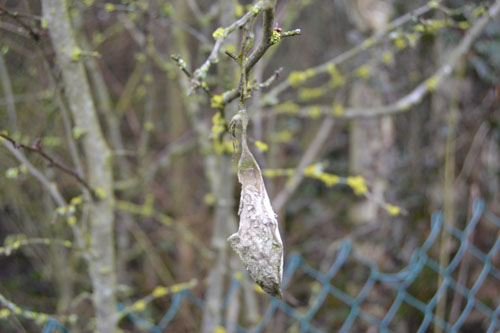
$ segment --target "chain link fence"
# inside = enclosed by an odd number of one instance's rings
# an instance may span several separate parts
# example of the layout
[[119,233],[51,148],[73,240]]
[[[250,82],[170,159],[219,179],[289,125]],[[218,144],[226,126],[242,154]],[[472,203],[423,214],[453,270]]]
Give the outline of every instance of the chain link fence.
[[[426,332],[433,327],[449,332],[467,331],[467,327],[475,327],[477,331],[497,332],[500,328],[500,269],[492,263],[500,261],[500,218],[485,210],[484,201],[476,201],[473,206],[472,216],[463,230],[444,223],[441,213],[433,214],[430,232],[422,246],[415,250],[408,265],[397,273],[382,273],[377,265],[358,253],[352,243],[347,241],[340,245],[334,261],[325,273],[313,268],[298,254],[288,254],[283,281],[284,295],[294,287],[294,279],[307,279],[314,285],[307,306],[293,306],[286,302],[269,296],[269,304],[257,325],[245,328],[243,324],[222,322],[221,326],[236,332],[262,332],[278,317],[285,320],[287,330],[298,332],[363,331],[374,327],[380,332],[400,331],[401,323],[406,323],[407,331],[410,320],[412,327],[409,331]],[[154,332],[165,332],[175,320],[182,304],[186,303],[199,308],[204,308],[204,302],[195,296],[190,289],[184,289],[171,295],[170,307],[159,321],[154,323],[136,313],[127,313],[127,317],[139,331]],[[441,233],[445,232],[456,245],[447,266],[443,268],[435,258]],[[349,290],[344,274],[347,269],[350,273],[364,271],[365,281],[359,284],[359,277],[351,277],[358,285],[357,291]],[[43,329],[45,333],[70,331],[54,319],[49,319]],[[241,288],[241,279],[234,277],[222,306],[224,311],[231,296]],[[489,239],[482,239],[480,244],[475,245],[473,236],[481,224],[488,231]],[[447,299],[445,315],[441,318],[436,316],[436,306]],[[471,273],[470,267],[477,268]],[[470,275],[464,280],[464,274]],[[382,297],[376,295],[382,292]]]

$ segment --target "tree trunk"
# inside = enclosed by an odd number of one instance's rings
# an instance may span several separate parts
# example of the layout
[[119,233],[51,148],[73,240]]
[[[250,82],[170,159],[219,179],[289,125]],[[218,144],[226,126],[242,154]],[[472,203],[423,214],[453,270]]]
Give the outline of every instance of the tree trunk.
[[101,131],[96,111],[87,80],[83,65],[79,60],[80,49],[74,37],[68,13],[67,1],[63,0],[42,0],[43,8],[43,16],[47,21],[50,35],[62,74],[67,98],[76,126],[84,131],[83,144],[86,164],[90,186],[99,193],[99,199],[93,200],[90,204],[90,255],[88,261],[93,288],[93,300],[97,322],[97,332],[115,332],[117,324],[115,297],[116,282],[113,234],[113,205],[111,153]]

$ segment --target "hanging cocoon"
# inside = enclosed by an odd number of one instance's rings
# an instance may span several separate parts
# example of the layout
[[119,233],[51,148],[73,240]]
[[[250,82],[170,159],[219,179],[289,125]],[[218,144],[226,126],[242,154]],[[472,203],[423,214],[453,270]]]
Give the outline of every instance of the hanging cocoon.
[[246,122],[243,126],[241,145],[241,155],[238,165],[238,179],[242,186],[238,213],[240,218],[238,232],[229,237],[228,241],[233,249],[240,257],[251,278],[266,292],[273,296],[281,298],[281,286],[283,270],[283,246],[278,227],[277,217],[272,208],[263,180],[260,168],[248,147],[246,137]]

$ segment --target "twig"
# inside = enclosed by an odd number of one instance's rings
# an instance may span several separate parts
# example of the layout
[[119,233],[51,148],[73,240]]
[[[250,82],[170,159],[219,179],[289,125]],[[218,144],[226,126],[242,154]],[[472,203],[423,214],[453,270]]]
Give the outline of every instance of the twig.
[[255,82],[257,83],[252,84],[250,90],[253,91],[268,87],[277,79],[283,70],[283,68],[281,67],[275,71],[271,77],[270,77],[265,81],[261,83]]
[[[124,23],[129,25],[129,27],[133,25],[133,22],[125,15],[121,15],[129,12],[142,13],[147,13],[153,19],[158,19],[163,20],[168,23],[172,23],[178,26],[185,31],[190,34],[204,44],[208,44],[211,42],[203,34],[187,24],[171,17],[167,17],[162,13],[158,11],[154,12],[148,12],[147,10],[143,10],[139,8],[133,8],[132,6],[121,4],[114,4],[114,10],[122,12],[119,16],[120,21],[129,21]],[[106,4],[104,3],[94,3],[93,6],[105,8]],[[203,21],[203,19],[197,17],[199,22]]]
[[[76,145],[71,134],[71,126],[66,105],[64,101],[63,85],[58,84],[58,81],[54,73],[50,68],[49,56],[47,54],[44,47],[41,44],[40,34],[27,24],[18,18],[16,13],[9,12],[6,8],[0,7],[0,11],[5,13],[14,19],[28,32],[30,37],[34,41],[38,51],[44,61],[49,77],[56,88],[56,99],[61,109],[66,136],[68,140],[72,158],[77,168],[78,173],[83,173],[82,165],[78,155]],[[90,191],[90,192],[93,196],[94,192]]]
[[4,295],[0,294],[0,304],[6,309],[8,315],[17,315],[29,320],[35,320],[44,322],[49,318],[56,318],[62,322],[70,322],[72,318],[74,320],[79,318],[74,315],[66,315],[52,314],[41,312],[35,312],[19,306],[5,297]]
[[[358,45],[320,65],[310,68],[315,74],[327,73],[330,65],[338,65],[354,57],[358,54],[370,47],[379,43],[387,34],[389,32],[405,24],[414,18],[422,15],[430,11],[432,8],[427,5],[425,5],[396,19],[387,25],[387,27],[379,31],[372,36],[366,39]],[[289,88],[291,85],[289,81],[285,80],[271,90],[260,100],[264,101],[271,97],[277,97],[282,92]]]
[[500,10],[500,0],[497,0],[493,6],[491,6],[487,14],[480,18],[467,32],[460,43],[451,53],[444,63],[445,63],[435,74],[417,86],[413,91],[394,103],[385,106],[374,108],[354,108],[346,110],[344,114],[348,118],[359,117],[365,117],[387,115],[405,111],[422,101],[423,97],[428,93],[436,89],[443,80],[445,78],[451,74],[461,59],[470,48],[472,44],[479,36],[490,20],[499,14]]
[[230,33],[243,26],[259,13],[262,9],[262,5],[260,1],[251,8],[251,9],[238,20],[233,23],[226,28],[219,28],[223,31],[221,35],[217,37],[216,42],[209,56],[205,61],[199,68],[195,70],[194,75],[191,79],[190,87],[188,93],[190,95],[201,86],[202,87],[206,75],[211,65],[218,61],[218,54],[221,47],[224,41]]
[[[53,186],[49,180],[27,160],[25,156],[17,149],[15,144],[11,145],[7,142],[3,142],[4,146],[24,165],[25,165],[30,173],[48,190],[50,194],[57,204],[58,206],[65,207],[67,204],[63,197],[57,188]],[[11,142],[5,134],[0,134],[0,136]]]
[[138,205],[134,203],[122,200],[116,200],[115,205],[116,209],[122,211],[130,213],[139,216],[152,218],[158,221],[164,226],[174,228],[185,241],[193,245],[199,252],[201,256],[208,260],[213,259],[214,253],[210,249],[206,248],[200,240],[182,223],[175,223],[173,218],[146,205]]
[[263,34],[261,42],[259,46],[249,57],[248,61],[245,62],[245,68],[247,75],[253,67],[262,57],[270,46],[273,45],[272,40],[274,24],[274,7],[270,1],[268,1],[267,6],[264,10],[263,27]]
[[185,2],[189,5],[188,6],[198,22],[203,22],[204,20],[204,16],[200,8],[196,2],[195,0],[188,0]]
[[24,239],[17,241],[13,244],[3,245],[5,246],[0,247],[0,255],[8,256],[13,252],[24,246],[41,245],[55,245],[62,246],[70,249],[73,245],[70,240],[66,240],[46,238],[30,238],[28,239]]
[[179,283],[175,284],[170,287],[166,287],[160,286],[156,287],[153,292],[145,296],[137,301],[131,305],[126,307],[119,313],[118,318],[119,321],[125,317],[129,314],[138,311],[142,311],[144,306],[156,299],[164,296],[173,294],[178,293],[184,290],[192,289],[198,285],[198,280],[194,279],[187,282]]
[[186,62],[179,56],[181,55],[173,55],[172,54],[171,59],[174,60],[179,68],[180,69],[185,73],[187,77],[191,79],[193,77],[192,73],[188,70],[186,66]]
[[[253,51],[245,62],[244,60],[245,74],[248,74],[253,67],[262,57],[270,46],[274,44],[272,37],[273,35],[274,13],[275,2],[270,0],[258,2],[244,15],[238,20],[226,28],[222,28],[220,36],[216,36],[216,42],[209,56],[203,64],[199,68],[194,71],[194,75],[190,76],[191,83],[188,95],[192,94],[195,90],[201,87],[205,88],[206,84],[204,80],[210,66],[218,61],[218,54],[222,44],[229,34],[237,29],[246,25],[251,19],[255,18],[260,11],[264,10],[264,16],[263,29],[264,33],[259,47]],[[282,37],[294,36],[300,34],[300,29],[296,29],[288,32],[282,33]],[[237,90],[242,90],[240,86]]]
[[462,168],[460,170],[457,174],[454,185],[455,188],[460,188],[465,182],[473,169],[475,163],[477,162],[479,154],[481,153],[481,147],[484,147],[484,142],[488,135],[490,131],[490,126],[486,120],[480,126],[473,138],[468,151],[465,157]]
[[[52,97],[53,93],[53,91],[49,89],[45,90],[43,90],[38,92],[28,93],[13,95],[12,103],[15,105],[17,103],[27,102],[31,101],[40,100]],[[0,98],[0,106],[6,105],[10,104],[9,97],[3,97],[5,98]]]
[[[208,94],[209,91],[205,79],[207,73],[212,64],[218,62],[218,53],[228,35],[237,29],[245,26],[253,19],[257,16],[260,11],[264,11],[263,28],[263,36],[259,46],[248,57],[237,57],[233,54],[227,51],[224,53],[245,68],[245,77],[271,46],[275,44],[282,38],[299,35],[302,31],[298,29],[285,32],[280,32],[276,38],[273,38],[273,33],[276,33],[273,28],[274,20],[274,13],[275,1],[269,0],[264,1],[259,1],[244,15],[238,20],[230,25],[226,28],[219,28],[216,32],[220,29],[220,34],[214,34],[214,38],[216,38],[216,42],[209,56],[201,66],[195,70],[192,75],[187,69],[185,61],[179,55],[172,55],[171,58],[176,61],[177,65],[186,75],[190,80],[190,86],[188,90],[188,95],[190,95],[201,86]],[[222,104],[222,106],[241,96],[241,90],[248,88],[241,86],[241,79],[240,84],[237,89],[230,90],[227,95]],[[246,49],[241,51],[246,54]],[[241,45],[248,45],[248,43],[244,43]]]
[[225,54],[228,56],[233,60],[238,63],[239,61],[236,56],[229,51],[230,50],[225,50]]
[[304,177],[304,171],[316,158],[324,143],[328,137],[330,132],[333,127],[335,121],[332,117],[328,117],[322,124],[316,135],[302,157],[296,170],[296,171],[285,187],[280,191],[273,201],[273,208],[277,211],[281,210],[281,209],[298,187]]
[[169,18],[161,17],[161,19],[168,21],[166,22],[170,21],[177,25],[197,39],[199,41],[204,44],[210,44],[211,42],[206,36],[192,27],[178,20],[171,18]]
[[164,284],[171,283],[175,279],[172,272],[171,268],[165,263],[164,258],[158,253],[158,249],[152,243],[149,235],[144,231],[139,222],[132,219],[132,223],[129,229],[136,241],[140,248],[144,251],[146,258],[150,261],[151,265],[159,278]]
[[283,38],[297,36],[301,34],[301,29],[296,29],[288,31],[287,31],[280,33],[280,38]]
[[[27,167],[27,169],[48,191],[56,203],[60,207],[66,207],[67,203],[61,194],[58,189],[49,179],[30,163],[26,157],[17,149],[12,145],[6,142],[2,142],[7,149],[15,156],[17,160]],[[85,240],[82,233],[77,225],[73,225],[72,228],[74,236],[78,246],[82,251],[82,256],[87,259],[89,258],[89,254],[85,251],[86,247],[85,244]]]
[[[412,107],[420,103],[427,94],[437,89],[444,79],[452,73],[460,60],[470,48],[473,42],[477,39],[488,23],[492,19],[500,13],[500,0],[497,0],[490,8],[487,14],[482,17],[470,28],[457,47],[453,49],[449,57],[444,61],[444,65],[433,75],[428,78],[421,83],[413,90],[393,103],[383,106],[373,108],[367,107],[358,107],[346,108],[343,113],[337,115],[333,114],[334,117],[347,119],[362,118],[378,117],[396,114],[406,112]],[[328,116],[332,116],[331,106],[322,106],[321,113]],[[300,116],[309,116],[309,111],[305,109],[296,114]],[[282,83],[273,89],[278,88]],[[273,95],[267,94],[268,97]]]
[[[488,22],[500,12],[500,0],[497,0],[485,16],[479,19],[467,33],[458,46],[454,49],[443,67],[440,68],[436,74],[419,85],[415,90],[398,101],[388,106],[371,109],[352,108],[345,111],[343,117],[347,118],[380,116],[402,111],[406,110],[421,100],[425,94],[434,89],[442,82],[445,77],[451,74],[461,58],[486,26]],[[314,159],[327,137],[332,127],[334,122],[333,118],[328,117],[323,124],[299,163],[295,174],[282,191],[278,194],[272,204],[276,210],[280,210],[286,202],[295,191],[304,177],[303,173],[305,169]]]
[[[272,76],[265,81],[260,83],[258,82],[253,83],[248,90],[250,92],[260,90],[260,89],[269,87],[279,76],[284,68],[280,67],[279,69],[274,72]],[[226,91],[222,94],[222,98],[221,105],[224,106],[228,104],[240,96],[241,91],[239,87],[234,89]]]
[[[364,179],[362,176],[352,176],[344,177],[322,171],[321,163],[316,163],[308,166],[304,171],[304,177],[320,180],[329,187],[339,184],[345,185],[351,187],[356,195],[361,195],[373,202],[381,208],[387,211],[391,215],[395,216],[404,215],[408,215],[408,211],[401,207],[392,205],[382,198],[369,191]],[[295,174],[296,170],[292,168],[285,168],[281,169],[264,169],[263,171],[265,176],[269,177],[286,176],[292,176]],[[309,170],[313,167],[314,171]]]
[[23,28],[28,32],[30,36],[33,40],[38,41],[40,40],[40,34],[39,32],[34,30],[31,26],[22,21],[19,14],[18,13],[14,13],[3,7],[0,7],[0,14],[4,14],[11,18],[15,21]]
[[33,146],[24,145],[18,142],[9,136],[3,133],[0,133],[0,136],[11,143],[15,149],[22,148],[27,151],[36,153],[49,162],[49,166],[53,166],[74,178],[87,189],[90,193],[94,194],[94,190],[90,186],[78,173],[60,163],[55,160],[42,149],[42,145],[40,139],[36,140]]
[[150,183],[157,173],[160,168],[168,166],[170,164],[172,155],[181,154],[192,148],[196,145],[196,141],[194,137],[193,133],[189,132],[184,134],[178,139],[173,142],[160,152],[159,152],[157,157],[149,164],[145,171],[143,176],[146,181],[146,183]]

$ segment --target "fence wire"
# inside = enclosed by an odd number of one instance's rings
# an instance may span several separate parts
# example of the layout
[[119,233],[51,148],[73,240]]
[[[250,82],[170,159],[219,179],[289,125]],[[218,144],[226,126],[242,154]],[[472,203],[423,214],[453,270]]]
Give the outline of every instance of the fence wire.
[[[408,265],[398,273],[384,273],[379,270],[378,266],[358,253],[351,242],[347,241],[341,244],[334,261],[326,272],[321,272],[313,268],[298,254],[289,254],[285,268],[283,282],[284,293],[293,288],[293,279],[299,275],[317,282],[319,286],[307,307],[293,307],[285,301],[270,297],[270,302],[259,323],[252,327],[244,327],[237,323],[222,322],[221,325],[237,332],[261,332],[270,325],[277,315],[287,317],[287,327],[300,332],[328,332],[333,330],[324,320],[318,320],[317,315],[325,307],[333,301],[348,309],[340,314],[341,321],[334,330],[342,332],[356,331],[363,327],[376,327],[379,332],[391,332],[396,330],[397,322],[419,319],[417,332],[427,332],[433,325],[449,332],[458,332],[471,319],[472,314],[476,318],[480,317],[483,328],[478,331],[497,332],[500,328],[500,269],[491,263],[494,259],[498,261],[500,245],[500,218],[485,210],[484,201],[476,201],[473,206],[473,214],[463,230],[444,223],[442,214],[436,213],[432,218],[430,232],[423,245],[414,251]],[[168,331],[169,324],[174,322],[182,304],[187,303],[199,308],[204,308],[204,302],[193,294],[188,288],[172,295],[169,309],[156,324],[134,313],[127,314],[127,318],[134,324],[137,330],[156,333]],[[442,230],[447,233],[457,242],[458,246],[447,267],[441,267],[433,257],[431,248],[439,242],[438,237]],[[339,287],[337,279],[343,274],[343,269],[352,271],[352,266],[359,266],[368,272],[368,277],[355,297],[343,287]],[[463,298],[455,320],[437,318],[435,314],[437,305],[441,297],[460,294]],[[472,257],[482,265],[479,274],[474,274],[475,281],[465,283],[456,277],[459,267],[466,257]],[[366,307],[370,293],[383,286],[384,296],[392,295],[392,303],[389,303],[383,313],[375,313]],[[442,282],[431,297],[423,297],[418,289],[411,286],[423,279],[429,283],[428,273],[432,271],[436,278],[432,280],[432,288],[437,285],[437,276],[441,276]],[[484,249],[485,240],[481,240],[481,249],[473,243],[473,234],[478,228],[479,222],[488,224],[489,249]],[[43,329],[43,333],[64,332],[70,331],[54,319],[49,319]],[[228,292],[222,305],[223,310],[227,307],[230,297],[241,288],[241,279],[233,278]],[[487,293],[490,297],[479,297],[478,292],[488,278],[492,280],[495,291]],[[332,317],[337,310],[329,305],[328,316]]]

